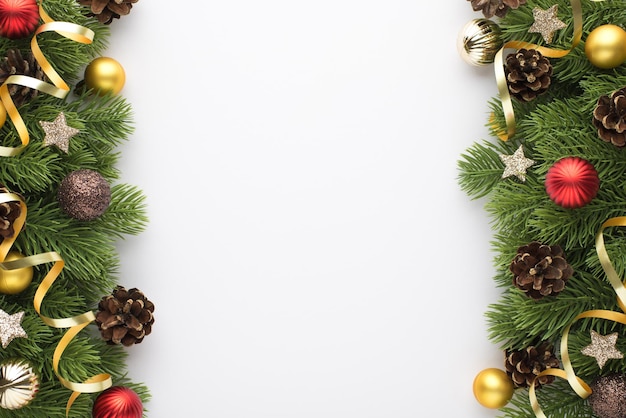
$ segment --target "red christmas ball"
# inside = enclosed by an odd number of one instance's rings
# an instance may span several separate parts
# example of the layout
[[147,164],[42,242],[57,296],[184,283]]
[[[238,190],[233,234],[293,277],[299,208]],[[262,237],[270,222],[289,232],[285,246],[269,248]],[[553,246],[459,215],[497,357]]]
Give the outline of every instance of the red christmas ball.
[[12,39],[24,38],[33,33],[39,22],[39,7],[36,0],[0,0],[0,36]]
[[557,204],[565,208],[571,209],[583,207],[591,201],[596,195],[599,189],[599,185],[600,181],[597,172],[591,163],[581,158],[570,156],[558,160],[548,171],[546,175],[545,184],[546,191],[550,198]]
[[131,388],[120,386],[113,386],[100,393],[96,399],[93,406],[92,413],[92,418],[142,418],[143,414],[143,408],[141,400],[137,394]]

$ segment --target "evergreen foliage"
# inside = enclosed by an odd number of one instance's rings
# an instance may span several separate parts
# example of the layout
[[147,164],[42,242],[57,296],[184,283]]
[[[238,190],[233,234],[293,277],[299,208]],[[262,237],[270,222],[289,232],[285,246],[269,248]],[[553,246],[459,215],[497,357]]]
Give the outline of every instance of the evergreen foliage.
[[[52,318],[65,318],[96,310],[98,301],[111,293],[116,284],[127,286],[118,276],[120,262],[115,246],[116,240],[142,232],[148,223],[144,195],[135,186],[119,183],[120,174],[116,166],[119,156],[118,147],[128,140],[133,131],[132,108],[122,96],[99,96],[73,88],[64,100],[42,93],[18,109],[30,133],[30,143],[21,154],[14,157],[0,157],[0,183],[23,198],[28,209],[25,228],[18,235],[12,248],[26,256],[55,251],[64,259],[65,267],[44,298],[41,313]],[[67,329],[57,329],[44,324],[33,308],[34,293],[52,265],[44,264],[34,267],[34,278],[29,288],[16,295],[0,295],[0,308],[9,313],[26,311],[22,324],[29,338],[16,338],[4,349],[0,349],[0,361],[13,358],[28,359],[40,377],[40,389],[34,400],[27,406],[18,410],[0,409],[0,417],[61,418],[66,416],[66,407],[71,391],[60,384],[52,365],[53,352]],[[86,65],[106,50],[111,28],[86,15],[87,10],[75,0],[45,0],[42,5],[51,18],[60,22],[71,22],[91,29],[95,34],[92,44],[74,42],[53,32],[45,32],[36,37],[42,52],[64,81],[73,86],[80,82]],[[66,379],[79,383],[99,373],[110,373],[114,385],[124,385],[134,389],[145,403],[151,395],[145,386],[128,378],[126,366],[127,349],[119,345],[107,345],[100,336],[95,325],[91,324],[71,341],[60,360],[59,372]],[[112,191],[111,203],[104,214],[93,221],[83,222],[67,217],[59,207],[56,194],[58,186],[67,174],[78,169],[91,169],[97,171],[110,183]],[[69,153],[65,153],[54,146],[42,146],[44,132],[38,121],[52,121],[61,112],[65,112],[67,124],[81,131],[71,139]],[[90,417],[95,394],[81,394],[71,407],[69,417]],[[1,146],[18,146],[21,140],[9,118],[0,129]],[[0,52],[15,47],[25,52],[30,51],[30,38],[15,40],[0,38]]]
[[[552,84],[546,93],[531,103],[521,103],[512,98],[516,121],[516,135],[507,141],[498,140],[497,132],[506,126],[500,98],[496,97],[487,103],[491,119],[487,123],[492,138],[476,140],[463,154],[458,162],[460,188],[472,199],[484,199],[493,230],[494,284],[503,291],[500,300],[488,307],[486,314],[490,339],[502,349],[522,349],[541,340],[550,340],[558,349],[564,328],[579,314],[592,309],[603,309],[620,312],[616,297],[596,254],[595,238],[602,224],[609,218],[626,215],[626,150],[601,141],[592,122],[592,113],[599,97],[626,86],[626,64],[608,70],[594,67],[585,55],[584,42],[591,30],[605,24],[626,25],[626,1],[609,0],[597,2],[582,0],[583,31],[581,44],[563,58],[550,58],[553,69]],[[528,0],[526,4],[508,12],[504,18],[497,20],[505,41],[523,41],[556,49],[570,49],[574,27],[571,2],[563,0]],[[509,269],[518,247],[532,241],[561,246],[575,273],[560,295],[536,301],[527,297],[512,285],[513,276]],[[600,176],[600,189],[595,199],[579,209],[565,209],[552,202],[546,192],[544,183],[547,171],[557,160],[567,156],[578,156],[592,163]],[[612,359],[600,370],[594,358],[582,354],[580,350],[590,343],[590,329],[602,334],[619,332],[616,348],[626,354],[625,325],[595,318],[576,321],[569,336],[569,352],[576,374],[588,384],[596,377],[616,372],[626,373],[626,361]],[[567,382],[559,379],[552,384],[541,387],[536,394],[547,417],[592,417],[593,413],[586,401],[577,396]],[[545,10],[558,3],[558,18],[568,26],[555,32],[552,44],[546,45],[540,34],[527,32],[534,21],[532,10],[535,6]],[[608,228],[604,233],[607,251],[619,276],[626,279],[626,231],[620,228]],[[525,155],[536,163],[527,170],[525,183],[514,177],[501,178],[504,167],[498,154],[512,155],[522,143]],[[534,416],[526,391],[517,389],[510,405],[501,409],[502,417],[515,418]]]

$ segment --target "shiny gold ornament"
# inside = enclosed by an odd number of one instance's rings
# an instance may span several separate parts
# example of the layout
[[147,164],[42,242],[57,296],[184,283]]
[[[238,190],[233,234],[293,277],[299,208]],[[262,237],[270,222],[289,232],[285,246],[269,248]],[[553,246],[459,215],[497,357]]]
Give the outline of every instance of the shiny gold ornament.
[[494,22],[488,19],[479,18],[469,21],[462,29],[458,35],[457,44],[458,51],[464,61],[475,66],[482,66],[493,63],[496,55],[503,45],[502,33],[500,27]]
[[602,69],[609,69],[617,67],[626,61],[626,32],[620,26],[609,24],[596,27],[588,36],[585,42],[585,53],[590,62],[595,66]]
[[86,89],[93,89],[99,95],[103,96],[110,93],[115,95],[121,91],[125,83],[125,72],[120,63],[109,57],[100,57],[91,61],[85,69],[84,76],[84,81]]
[[473,387],[474,396],[480,404],[488,408],[497,409],[505,406],[513,396],[514,386],[512,381],[505,371],[495,368],[487,368],[478,373],[474,380]]
[[26,360],[12,359],[3,362],[0,366],[0,402],[0,407],[9,410],[17,410],[29,404],[38,392],[39,388],[39,379],[32,367]]
[[[0,267],[0,293],[5,294],[16,294],[21,292],[27,288],[31,283],[33,276],[33,269],[31,265],[30,266],[11,270],[5,270]],[[17,260],[24,258],[24,255],[17,252],[9,252],[5,258],[5,262]]]

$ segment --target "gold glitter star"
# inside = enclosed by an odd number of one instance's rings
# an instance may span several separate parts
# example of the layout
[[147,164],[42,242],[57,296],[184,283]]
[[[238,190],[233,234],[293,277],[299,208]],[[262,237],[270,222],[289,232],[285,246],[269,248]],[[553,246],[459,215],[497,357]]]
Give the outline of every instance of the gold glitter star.
[[623,355],[615,346],[618,336],[617,332],[604,336],[600,335],[591,329],[591,337],[592,343],[581,350],[581,353],[588,356],[595,357],[599,367],[602,369],[608,359],[622,359]]
[[67,125],[65,116],[62,111],[53,122],[39,121],[40,124],[45,131],[44,144],[46,146],[55,145],[60,149],[66,153],[68,153],[70,138],[79,133],[80,131]]
[[558,10],[558,6],[556,3],[547,10],[543,10],[537,7],[533,9],[534,22],[527,32],[532,33],[541,33],[545,42],[547,43],[551,43],[555,31],[566,27],[565,23],[558,19],[557,14]]
[[19,312],[11,315],[0,309],[0,339],[3,348],[6,348],[13,339],[18,337],[27,338],[27,334],[21,326],[21,322],[25,313],[24,311]]
[[525,180],[526,169],[535,164],[533,160],[529,159],[524,156],[523,148],[521,144],[512,156],[502,154],[499,156],[501,160],[505,165],[505,168],[502,177],[503,179],[514,175],[524,182]]

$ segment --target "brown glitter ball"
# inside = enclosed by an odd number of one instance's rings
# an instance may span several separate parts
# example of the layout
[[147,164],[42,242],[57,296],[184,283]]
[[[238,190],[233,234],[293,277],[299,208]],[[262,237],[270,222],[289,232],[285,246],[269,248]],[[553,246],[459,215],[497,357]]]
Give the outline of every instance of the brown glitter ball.
[[626,418],[626,376],[622,374],[613,374],[600,377],[591,384],[592,392],[588,399],[588,401],[595,415],[599,418]]
[[108,183],[101,174],[95,171],[87,169],[81,169],[73,172],[66,176],[60,185],[57,194],[57,199],[62,210],[69,216],[77,220],[86,221],[94,220],[103,214],[109,206],[111,198],[111,191]]

